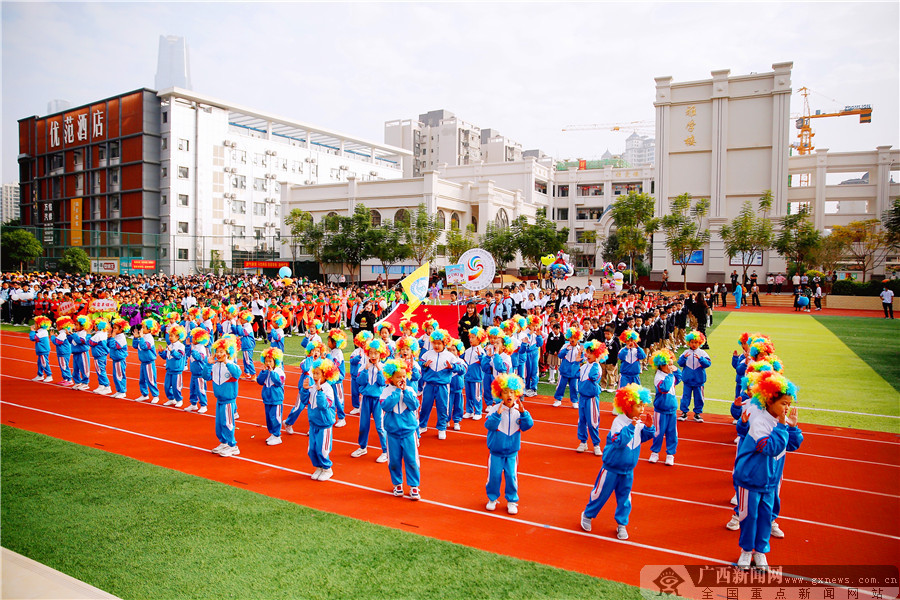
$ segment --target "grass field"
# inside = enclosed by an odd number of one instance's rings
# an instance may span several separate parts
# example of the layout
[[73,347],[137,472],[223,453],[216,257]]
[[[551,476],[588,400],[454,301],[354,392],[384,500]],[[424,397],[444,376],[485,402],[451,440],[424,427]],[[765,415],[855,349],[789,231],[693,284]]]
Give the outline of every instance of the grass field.
[[3,463],[2,508],[3,546],[125,599],[150,598],[443,598],[640,598],[636,588],[546,566],[489,553],[308,508],[101,451],[3,425],[0,429]]

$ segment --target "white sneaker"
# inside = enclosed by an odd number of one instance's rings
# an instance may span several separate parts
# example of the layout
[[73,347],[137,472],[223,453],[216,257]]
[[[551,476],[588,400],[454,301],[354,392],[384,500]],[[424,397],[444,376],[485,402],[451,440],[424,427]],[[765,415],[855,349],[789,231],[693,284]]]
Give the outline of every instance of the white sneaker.
[[766,555],[762,553],[758,552],[753,552],[753,561],[757,569],[764,570],[768,570],[768,565]]
[[48,375],[43,380],[43,381],[48,383],[53,382],[53,380],[52,376]]
[[225,457],[237,456],[241,453],[237,445],[233,446],[226,446],[219,454],[220,456]]
[[421,499],[419,488],[417,487],[411,487],[410,490],[410,500],[415,501],[417,501]]
[[621,540],[626,540],[628,539],[628,535],[627,531],[626,526],[622,525],[617,525],[617,538]]
[[290,425],[286,425],[285,427],[285,431],[289,434],[293,435],[295,433],[292,426]]
[[171,399],[164,403],[164,406],[171,406],[175,405],[176,401],[173,399]]
[[207,412],[208,411],[208,407],[206,406],[200,406],[198,410],[197,409],[198,414],[203,414]]
[[335,422],[334,427],[339,428],[346,426],[346,420],[344,419],[340,419]]
[[648,458],[648,462],[652,464],[657,463],[659,459],[659,454],[655,452],[652,452]]
[[211,452],[218,454],[219,453],[225,448],[227,447],[227,444],[221,443],[219,445],[211,450]]
[[122,399],[126,397],[126,394],[123,392],[119,392],[114,394],[110,397],[118,399]]
[[192,404],[191,404],[184,409],[185,412],[194,412],[198,410],[198,408],[196,405]]
[[440,431],[439,429],[438,434],[438,439],[441,440],[445,440],[446,438],[446,431]]
[[378,463],[384,463],[388,462],[388,456],[387,452],[383,452],[376,458],[375,462]]
[[141,396],[135,399],[136,402],[141,402],[145,401],[149,399],[147,396]]
[[726,529],[731,531],[735,531],[740,529],[740,521],[737,515],[732,514],[731,518],[726,525]]
[[577,410],[578,408],[578,404],[579,403],[575,402],[573,403],[572,404],[572,408]]
[[240,417],[239,413],[235,409],[234,418],[236,420],[240,418]]
[[780,527],[777,523],[773,521],[771,529],[771,536],[782,540],[785,536],[784,532],[780,528]]
[[183,402],[182,400],[178,400],[172,405],[176,408],[180,408],[183,406]]
[[319,481],[326,481],[332,478],[333,476],[333,470],[331,469],[323,469],[320,474],[318,480]]
[[585,452],[588,448],[588,446],[586,442],[582,442],[577,446],[575,450],[577,453],[581,453]]
[[737,567],[744,570],[749,569],[751,565],[752,553],[746,551],[742,551],[739,558],[737,562]]
[[418,433],[421,435],[427,432],[427,427],[425,428],[420,427],[418,430]]
[[351,457],[357,458],[363,456],[367,454],[367,448],[362,448],[360,447],[355,450],[351,453]]
[[470,419],[473,417],[473,413],[467,412],[466,414],[465,412],[462,418],[465,419]]
[[590,519],[586,517],[584,511],[581,514],[581,528],[585,531],[590,532],[592,528],[592,524]]
[[595,445],[593,449],[593,452],[595,456],[602,456],[602,448],[600,447]]
[[561,400],[555,400],[553,404],[551,405],[554,407],[558,407],[562,405],[562,404]]
[[507,510],[509,515],[516,515],[518,512],[518,507],[517,503],[508,503]]
[[462,428],[458,422],[454,422],[453,426],[453,430],[458,431]]
[[667,455],[666,459],[665,460],[665,464],[668,466],[674,466],[675,462],[675,458],[674,455]]
[[313,473],[312,472],[311,479],[316,480],[318,480],[319,476],[320,476],[323,470],[324,469],[318,468],[317,467]]
[[270,437],[266,442],[267,445],[271,446],[278,445],[282,444],[282,440],[280,436],[270,436]]
[[480,414],[475,414],[471,417],[474,421],[478,421],[482,419],[482,415]]
[[45,378],[44,376],[40,376],[40,375],[32,379],[32,381],[39,382],[37,381],[43,382]]
[[741,436],[736,436],[733,443],[738,444],[739,444],[741,438],[739,437]]
[[486,505],[486,509],[489,511],[494,511],[496,508],[498,501],[496,500],[489,500],[487,504]]
[[402,484],[398,485],[393,488],[393,495],[396,497],[402,497],[403,495],[403,488]]
[[349,414],[352,415],[356,415],[360,413],[360,409],[358,408],[353,408],[350,412]]
[[154,397],[151,399],[151,403],[156,404],[158,404],[160,400],[160,398],[158,397]]
[[734,506],[737,506],[738,503],[737,494],[735,494],[730,501],[730,504]]

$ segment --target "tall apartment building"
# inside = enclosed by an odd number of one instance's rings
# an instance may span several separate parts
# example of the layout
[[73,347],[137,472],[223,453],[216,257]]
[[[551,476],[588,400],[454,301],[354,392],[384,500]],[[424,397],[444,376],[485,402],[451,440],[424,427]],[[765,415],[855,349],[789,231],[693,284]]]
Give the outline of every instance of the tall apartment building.
[[18,183],[7,183],[2,185],[2,199],[0,199],[0,223],[5,223],[20,218],[19,205],[20,196]]
[[155,87],[159,90],[177,87],[188,90],[192,89],[190,74],[189,50],[184,37],[160,35],[159,42],[157,72],[155,78]]
[[625,150],[623,157],[627,162],[634,166],[647,165],[654,165],[656,148],[654,139],[650,137],[639,135],[636,131],[626,139]]

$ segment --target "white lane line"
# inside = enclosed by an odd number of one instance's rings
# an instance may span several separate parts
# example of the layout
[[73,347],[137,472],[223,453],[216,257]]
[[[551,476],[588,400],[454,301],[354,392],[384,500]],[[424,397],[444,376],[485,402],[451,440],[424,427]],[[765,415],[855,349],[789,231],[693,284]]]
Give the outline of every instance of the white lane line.
[[[685,557],[717,564],[733,564],[732,562],[696,554],[624,540],[617,539],[572,529],[567,529],[549,524],[506,516],[501,514],[484,512],[465,507],[429,500],[423,498],[420,502],[480,516],[499,519],[531,527],[538,527],[608,542]],[[102,428],[202,452],[208,456],[211,451],[197,446],[95,422],[53,412],[3,401],[0,403]],[[274,464],[247,458],[243,456],[234,456],[229,458],[308,477],[309,473]],[[332,478],[330,482],[384,495],[393,498],[392,492],[355,483]]]

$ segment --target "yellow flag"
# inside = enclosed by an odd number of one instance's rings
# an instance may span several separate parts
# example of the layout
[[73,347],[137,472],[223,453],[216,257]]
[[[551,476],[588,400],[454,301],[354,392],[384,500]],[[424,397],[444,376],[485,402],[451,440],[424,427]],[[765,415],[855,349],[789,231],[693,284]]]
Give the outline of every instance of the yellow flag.
[[401,285],[409,298],[408,307],[403,316],[408,317],[425,298],[428,290],[429,267],[430,263],[428,262],[421,266],[401,281]]

